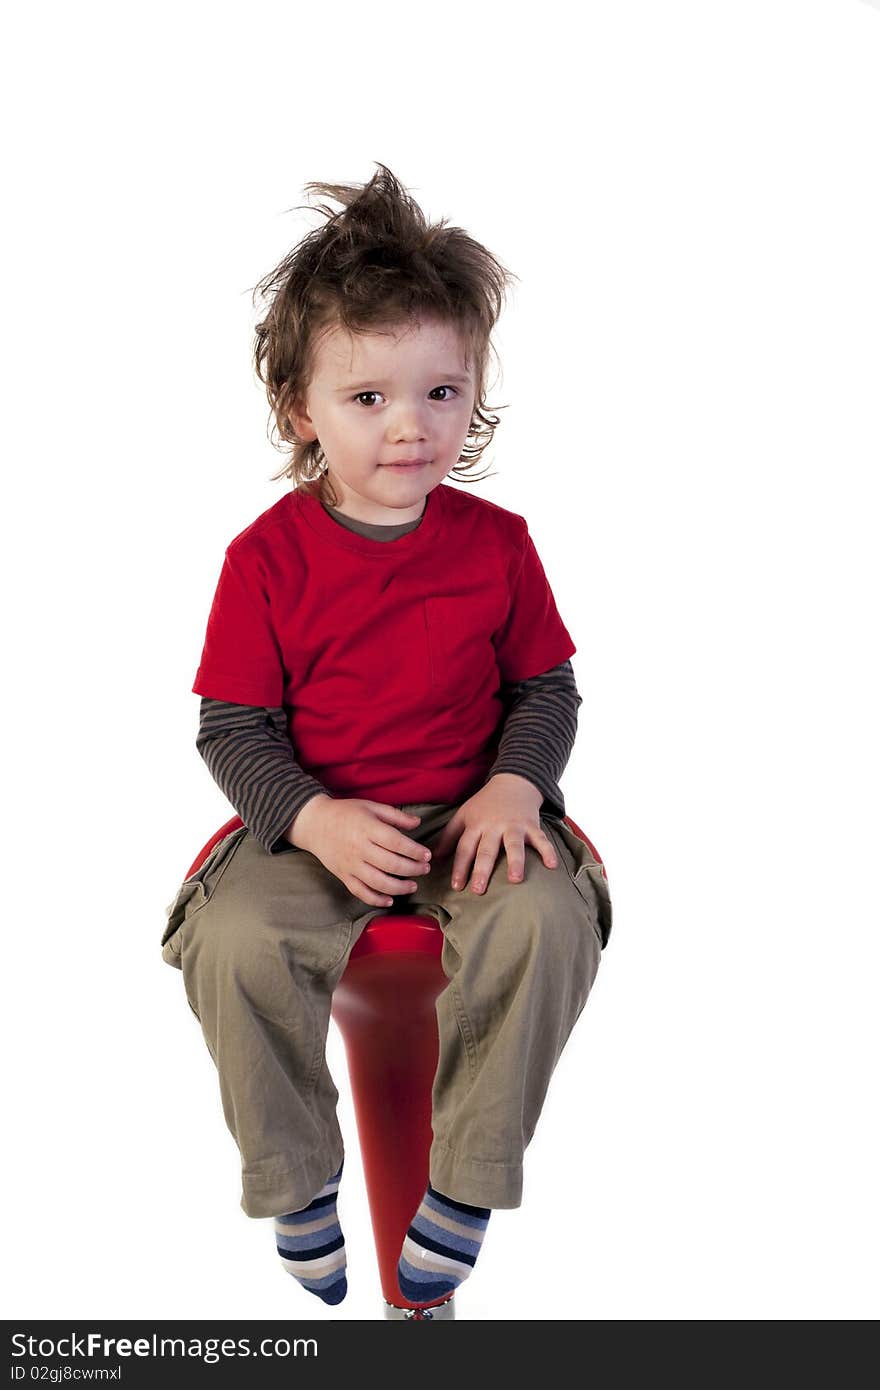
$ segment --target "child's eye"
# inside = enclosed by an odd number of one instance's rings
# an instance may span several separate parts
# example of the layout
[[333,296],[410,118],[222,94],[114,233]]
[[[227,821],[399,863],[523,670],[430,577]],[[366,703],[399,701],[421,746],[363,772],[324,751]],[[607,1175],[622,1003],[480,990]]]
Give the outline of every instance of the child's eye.
[[[353,401],[359,402],[365,397],[375,397],[381,394],[375,391],[364,391],[359,393],[352,398]],[[438,391],[452,392],[455,395],[459,394],[455,388],[449,385],[443,385],[432,389],[432,393]],[[444,397],[440,403],[444,403],[449,397]]]

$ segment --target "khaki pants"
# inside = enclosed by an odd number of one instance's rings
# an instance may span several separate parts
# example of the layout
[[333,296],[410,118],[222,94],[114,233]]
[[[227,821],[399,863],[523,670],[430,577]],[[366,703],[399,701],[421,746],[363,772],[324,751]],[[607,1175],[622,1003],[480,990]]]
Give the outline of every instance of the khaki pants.
[[[376,914],[423,911],[436,917],[444,935],[441,965],[449,983],[436,1000],[440,1054],[432,1092],[431,1183],[453,1199],[488,1208],[513,1208],[521,1205],[523,1153],[534,1132],[553,1070],[591,989],[611,926],[612,909],[605,878],[588,847],[559,818],[541,816],[541,825],[555,847],[559,865],[549,870],[533,847],[526,844],[524,881],[510,884],[503,845],[484,893],[451,889],[452,855],[419,877],[416,892],[395,896],[394,908],[370,907],[355,896],[311,853],[300,848],[270,856],[244,827],[229,832],[179,890],[167,913],[162,958],[182,970],[185,992],[218,1070],[224,1117],[242,1155],[242,1209],[251,1217],[271,1217],[305,1206],[342,1163],[345,1148],[336,1113],[338,1093],[324,1058],[332,995],[362,929]],[[409,837],[429,847],[457,808],[449,804],[409,803],[401,808],[423,817]]]

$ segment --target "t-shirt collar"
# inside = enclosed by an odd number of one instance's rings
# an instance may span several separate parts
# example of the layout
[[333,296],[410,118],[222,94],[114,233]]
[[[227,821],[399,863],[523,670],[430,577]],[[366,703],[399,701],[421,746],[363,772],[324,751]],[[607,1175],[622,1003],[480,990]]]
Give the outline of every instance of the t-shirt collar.
[[420,524],[412,530],[390,541],[382,541],[357,534],[340,525],[326,510],[318,498],[302,487],[298,487],[290,493],[293,506],[298,508],[301,519],[313,530],[329,542],[341,548],[378,559],[385,555],[398,555],[412,552],[431,542],[440,526],[445,502],[445,485],[440,483],[427,494]]

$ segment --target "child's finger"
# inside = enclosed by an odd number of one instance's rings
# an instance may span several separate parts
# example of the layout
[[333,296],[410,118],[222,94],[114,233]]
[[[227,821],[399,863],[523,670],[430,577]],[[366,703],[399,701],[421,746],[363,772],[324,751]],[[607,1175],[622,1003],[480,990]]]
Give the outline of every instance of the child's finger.
[[485,889],[495,865],[500,845],[500,840],[494,845],[487,843],[485,839],[481,842],[474,866],[471,884],[471,890],[475,893],[482,893]]
[[474,850],[473,843],[466,843],[464,835],[458,843],[452,868],[451,879],[453,889],[459,890],[463,888],[468,877]]
[[508,869],[508,877],[511,882],[521,882],[524,875],[525,851],[525,844],[524,839],[516,838],[506,845],[506,850]]
[[369,906],[392,906],[394,901],[393,897],[378,893],[356,876],[352,875],[343,880],[345,886],[351,893]]
[[551,869],[557,867],[558,861],[555,849],[552,842],[541,828],[529,827],[526,832],[529,842],[539,852],[546,867]]
[[420,821],[421,817],[417,814],[407,812],[398,807],[384,803],[368,801],[364,803],[378,815],[389,823],[393,823],[399,820]]

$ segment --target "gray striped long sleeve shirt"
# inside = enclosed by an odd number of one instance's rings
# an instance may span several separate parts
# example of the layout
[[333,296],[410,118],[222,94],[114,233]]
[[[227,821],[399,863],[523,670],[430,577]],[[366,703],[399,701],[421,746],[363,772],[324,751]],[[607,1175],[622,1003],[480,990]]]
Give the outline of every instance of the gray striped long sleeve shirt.
[[[299,765],[287,729],[287,717],[283,707],[248,706],[202,697],[196,746],[215,781],[246,826],[266,851],[274,854],[294,848],[284,835],[303,806],[316,794],[335,795]],[[501,684],[505,713],[496,758],[485,780],[499,773],[514,773],[527,779],[543,793],[542,814],[565,816],[564,798],[557,783],[571,755],[577,728],[578,707],[582,704],[569,660],[549,671],[514,684]],[[349,530],[388,542],[416,527],[420,521],[385,527],[354,520],[331,508],[325,510]]]

